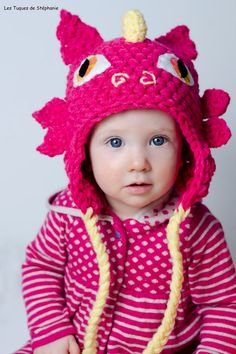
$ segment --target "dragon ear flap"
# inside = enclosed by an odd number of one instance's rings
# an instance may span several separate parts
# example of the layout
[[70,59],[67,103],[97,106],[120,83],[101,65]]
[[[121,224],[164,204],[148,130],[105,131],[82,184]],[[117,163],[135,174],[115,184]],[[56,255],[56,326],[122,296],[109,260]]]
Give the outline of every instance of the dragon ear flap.
[[61,10],[60,14],[61,18],[60,22],[57,28],[57,37],[61,44],[61,53],[63,60],[66,65],[71,64],[77,62],[77,58],[82,54],[86,54],[104,41],[96,29],[82,22],[78,16],[73,15],[69,12],[65,10]]
[[165,35],[157,38],[155,40],[160,43],[173,50],[173,52],[177,54],[180,53],[182,57],[183,56],[186,57],[191,60],[195,60],[197,57],[197,52],[195,44],[190,38],[189,33],[189,29],[186,25],[182,25],[174,28],[169,32]]

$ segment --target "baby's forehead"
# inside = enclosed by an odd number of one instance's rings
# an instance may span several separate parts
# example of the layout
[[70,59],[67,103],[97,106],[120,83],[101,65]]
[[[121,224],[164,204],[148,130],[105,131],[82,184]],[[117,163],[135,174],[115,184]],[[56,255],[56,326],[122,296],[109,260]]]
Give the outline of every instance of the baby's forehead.
[[101,133],[109,131],[115,131],[119,132],[126,131],[135,131],[142,128],[142,131],[148,131],[153,129],[175,131],[177,124],[175,121],[170,115],[164,112],[159,110],[149,109],[137,109],[135,110],[128,110],[116,113],[104,119],[99,123],[95,126],[95,130]]

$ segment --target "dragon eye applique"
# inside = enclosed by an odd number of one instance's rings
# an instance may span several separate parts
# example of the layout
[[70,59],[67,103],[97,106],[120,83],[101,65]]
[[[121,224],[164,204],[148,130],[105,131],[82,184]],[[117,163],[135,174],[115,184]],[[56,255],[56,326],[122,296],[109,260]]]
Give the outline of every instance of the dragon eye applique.
[[190,72],[189,71],[188,67],[183,63],[183,61],[173,54],[166,53],[164,54],[159,56],[157,66],[159,68],[161,68],[170,73],[181,80],[183,82],[190,86],[194,86],[194,81]]
[[95,76],[104,72],[107,68],[111,66],[111,64],[103,55],[99,54],[95,55],[93,55],[89,56],[81,62],[79,68],[75,70],[73,81],[74,87],[80,86],[81,85],[90,80]]

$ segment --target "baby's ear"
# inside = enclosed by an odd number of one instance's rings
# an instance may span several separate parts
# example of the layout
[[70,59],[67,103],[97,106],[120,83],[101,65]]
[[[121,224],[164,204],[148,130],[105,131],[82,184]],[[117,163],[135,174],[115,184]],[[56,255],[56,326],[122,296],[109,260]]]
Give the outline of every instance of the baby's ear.
[[76,58],[82,54],[86,55],[97,46],[103,42],[102,38],[96,29],[82,22],[78,16],[73,15],[69,12],[65,10],[61,10],[60,14],[61,18],[60,22],[57,28],[57,37],[61,44],[61,53],[63,60],[66,65],[76,62]]
[[173,50],[173,52],[177,54],[178,53],[182,56],[186,57],[191,60],[195,60],[197,57],[197,52],[195,44],[190,38],[189,33],[189,29],[186,25],[182,25],[174,28],[169,32],[165,35],[155,39],[158,42]]

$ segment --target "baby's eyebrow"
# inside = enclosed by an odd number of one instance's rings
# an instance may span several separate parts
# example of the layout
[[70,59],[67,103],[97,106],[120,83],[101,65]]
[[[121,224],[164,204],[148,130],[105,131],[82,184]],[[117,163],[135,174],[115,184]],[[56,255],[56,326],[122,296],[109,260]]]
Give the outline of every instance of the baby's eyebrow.
[[[118,134],[127,133],[127,129],[117,128],[110,128],[112,129],[102,130],[101,129],[100,134]],[[150,130],[147,130],[147,135],[150,134],[162,133],[163,132],[171,133],[175,130],[171,128],[157,127],[159,128],[154,128]]]
[[127,133],[127,130],[125,129],[113,128],[115,129],[110,128],[112,129],[102,130],[101,129],[100,134],[103,135],[111,135],[122,134]]
[[174,131],[175,130],[171,128],[167,129],[169,128],[155,128],[151,130],[149,134],[159,134],[166,133],[170,134],[168,133],[173,133]]
[[[116,127],[112,128],[105,128],[100,130],[98,134],[99,138],[102,139],[106,139],[113,136],[127,137],[128,136],[133,136],[136,134],[132,130],[121,127]],[[175,129],[171,127],[170,128],[166,127],[160,127],[153,127],[149,129],[147,126],[147,130],[142,130],[142,134],[147,137],[151,137],[157,135],[164,135],[171,136],[175,134]]]

